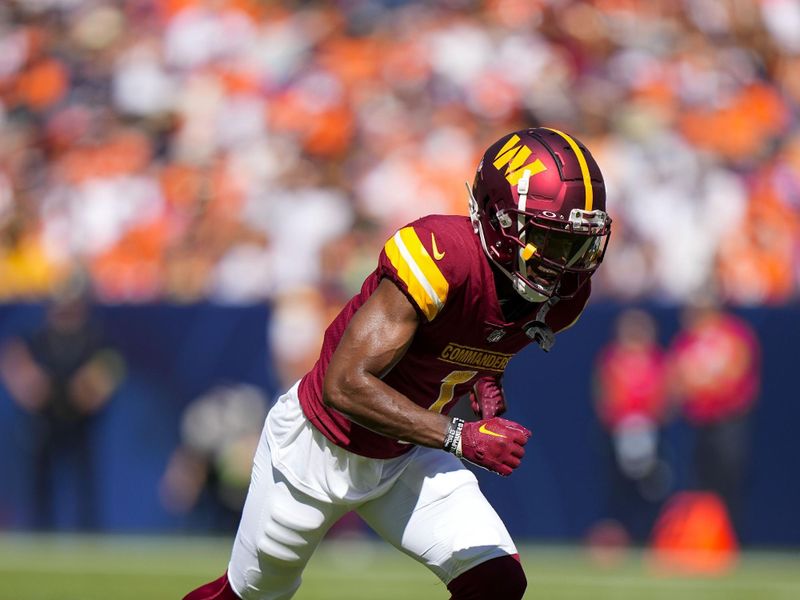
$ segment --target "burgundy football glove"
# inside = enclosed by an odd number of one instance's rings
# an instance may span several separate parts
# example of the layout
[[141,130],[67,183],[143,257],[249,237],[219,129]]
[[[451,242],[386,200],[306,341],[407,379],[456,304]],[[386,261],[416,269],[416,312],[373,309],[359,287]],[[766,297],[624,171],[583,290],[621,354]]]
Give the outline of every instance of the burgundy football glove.
[[506,406],[504,394],[499,377],[488,376],[479,379],[470,391],[470,399],[471,407],[475,415],[483,419],[489,419],[493,417],[500,416],[506,412]]
[[508,476],[519,466],[524,455],[524,447],[531,435],[530,431],[517,423],[497,417],[473,422],[466,422],[458,418],[453,418],[447,432],[443,448],[477,465],[504,476]]

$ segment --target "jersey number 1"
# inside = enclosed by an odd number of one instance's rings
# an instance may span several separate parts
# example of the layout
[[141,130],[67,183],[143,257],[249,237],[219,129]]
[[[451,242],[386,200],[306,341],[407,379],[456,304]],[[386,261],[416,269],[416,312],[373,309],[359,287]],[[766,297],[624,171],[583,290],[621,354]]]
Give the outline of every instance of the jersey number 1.
[[437,400],[428,409],[435,412],[441,413],[446,405],[453,400],[455,387],[457,385],[469,382],[477,373],[477,371],[453,371],[443,378]]

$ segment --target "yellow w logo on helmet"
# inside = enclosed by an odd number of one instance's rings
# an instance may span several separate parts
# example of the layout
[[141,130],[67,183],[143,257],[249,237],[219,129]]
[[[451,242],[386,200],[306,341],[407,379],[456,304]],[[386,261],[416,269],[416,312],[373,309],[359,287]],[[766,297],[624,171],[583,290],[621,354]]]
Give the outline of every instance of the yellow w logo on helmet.
[[514,134],[503,146],[498,152],[492,164],[499,170],[505,166],[505,177],[512,185],[516,185],[526,169],[530,170],[531,177],[548,169],[537,157],[532,163],[526,164],[532,153],[528,147],[520,144],[521,139],[518,135]]

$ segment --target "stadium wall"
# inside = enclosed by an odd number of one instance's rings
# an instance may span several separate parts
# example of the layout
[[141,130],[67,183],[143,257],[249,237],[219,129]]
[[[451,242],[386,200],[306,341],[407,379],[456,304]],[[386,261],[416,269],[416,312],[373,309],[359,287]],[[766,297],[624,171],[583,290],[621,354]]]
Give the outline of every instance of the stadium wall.
[[[94,310],[111,343],[125,358],[127,376],[99,420],[93,437],[102,530],[120,532],[203,532],[209,525],[203,518],[171,514],[159,501],[158,486],[169,456],[178,443],[180,412],[194,398],[219,383],[244,382],[259,386],[272,399],[279,391],[266,342],[269,312],[264,306],[235,307],[200,305],[101,306]],[[535,432],[522,468],[507,480],[478,471],[483,489],[516,537],[525,539],[564,541],[581,539],[603,515],[608,484],[603,463],[603,438],[592,408],[591,367],[598,350],[610,338],[615,316],[623,307],[613,304],[593,304],[577,326],[562,335],[549,355],[532,346],[510,362],[505,383],[512,407],[509,416],[526,424]],[[742,534],[744,544],[800,546],[800,480],[796,476],[800,455],[800,437],[795,434],[800,417],[793,345],[800,337],[800,307],[746,309],[738,312],[758,331],[763,348],[763,388],[753,418],[753,441]],[[27,433],[28,416],[10,401],[7,391],[0,386],[0,529],[28,529],[32,526],[31,469]],[[665,439],[677,489],[688,486],[692,430],[678,418],[666,428]],[[44,307],[32,304],[0,306],[0,340],[32,330],[43,319]],[[70,529],[75,496],[66,480],[56,488],[57,528]],[[679,310],[671,307],[647,306],[658,322],[661,339],[666,344],[678,329]]]

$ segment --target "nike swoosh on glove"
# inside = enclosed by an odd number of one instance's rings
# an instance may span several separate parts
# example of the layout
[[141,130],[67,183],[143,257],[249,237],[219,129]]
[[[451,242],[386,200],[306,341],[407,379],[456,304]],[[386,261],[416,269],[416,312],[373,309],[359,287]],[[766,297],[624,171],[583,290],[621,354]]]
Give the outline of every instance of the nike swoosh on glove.
[[466,460],[503,476],[507,476],[519,466],[525,453],[524,446],[533,433],[516,422],[496,417],[473,422],[464,422],[461,434],[461,456]]
[[501,382],[499,377],[491,376],[487,376],[479,379],[470,391],[470,399],[471,407],[475,415],[483,419],[487,419],[505,414],[507,408]]

